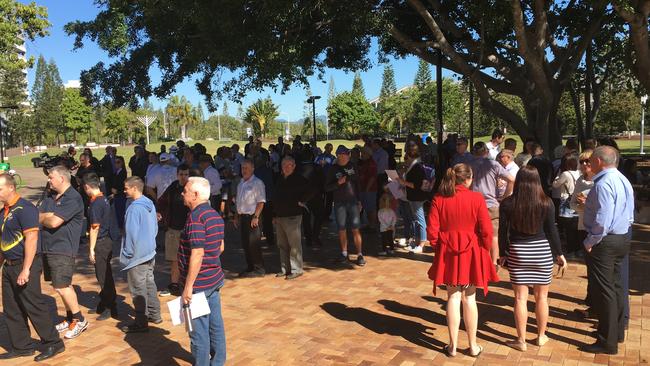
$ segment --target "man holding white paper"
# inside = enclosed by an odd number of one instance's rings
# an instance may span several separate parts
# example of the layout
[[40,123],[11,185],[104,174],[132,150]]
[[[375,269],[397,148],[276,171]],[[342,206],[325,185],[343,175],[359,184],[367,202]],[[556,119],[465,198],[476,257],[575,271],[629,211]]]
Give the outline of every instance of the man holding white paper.
[[200,177],[190,177],[184,188],[183,195],[184,204],[191,210],[187,218],[184,230],[182,231],[178,255],[178,261],[181,280],[185,285],[182,295],[182,304],[191,304],[193,294],[203,292],[207,300],[211,313],[192,319],[193,330],[190,332],[191,350],[194,359],[193,365],[209,365],[214,366],[226,364],[226,345],[224,325],[221,310],[220,290],[224,283],[224,275],[219,258],[224,249],[224,223],[221,217],[210,205],[210,185],[207,179]]

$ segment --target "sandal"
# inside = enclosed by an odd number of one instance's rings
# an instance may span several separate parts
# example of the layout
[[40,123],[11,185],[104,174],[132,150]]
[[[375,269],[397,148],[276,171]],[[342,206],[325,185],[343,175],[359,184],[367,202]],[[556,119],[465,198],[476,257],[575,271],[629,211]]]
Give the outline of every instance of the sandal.
[[480,355],[483,351],[483,347],[480,345],[477,346],[479,350],[478,351],[476,354],[472,354],[471,351],[471,347],[470,349],[469,356],[475,358],[479,357]]
[[515,341],[510,341],[506,342],[506,345],[510,347],[519,351],[523,352],[527,351],[527,344],[518,340],[513,340]]
[[456,356],[455,352],[453,355],[450,351],[450,345],[448,344],[444,346],[443,349],[447,357],[452,358]]

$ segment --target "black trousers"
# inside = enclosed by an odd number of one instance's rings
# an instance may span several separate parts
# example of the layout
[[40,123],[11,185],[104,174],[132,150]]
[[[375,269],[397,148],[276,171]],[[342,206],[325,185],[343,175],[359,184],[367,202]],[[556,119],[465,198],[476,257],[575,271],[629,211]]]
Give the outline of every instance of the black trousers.
[[262,251],[260,246],[261,236],[261,228],[259,224],[257,228],[251,228],[252,215],[239,215],[239,220],[241,240],[241,244],[244,251],[247,267],[246,271],[253,271],[265,273]]
[[323,216],[326,220],[327,219],[329,218],[332,212],[333,204],[333,192],[326,192],[324,196],[324,212]]
[[266,239],[266,243],[269,245],[276,245],[275,240],[274,230],[273,223],[273,205],[271,201],[267,201],[264,205],[262,212],[261,219],[262,230],[264,235]]
[[28,318],[45,346],[56,346],[62,343],[41,290],[40,278],[42,271],[42,260],[37,256],[34,260],[30,270],[29,281],[23,286],[18,286],[16,281],[22,269],[22,264],[11,265],[5,264],[2,273],[2,298],[3,308],[6,318],[6,323],[11,344],[14,350],[19,351],[35,349],[35,345],[31,337],[28,322]]
[[221,202],[222,200],[221,195],[211,195],[209,200],[210,202],[211,207],[216,211],[220,213],[221,213]]
[[594,281],[592,299],[599,321],[597,330],[598,340],[607,350],[616,351],[618,339],[624,337],[625,325],[625,306],[628,295],[624,290],[621,272],[623,260],[630,250],[630,238],[628,234],[620,235],[609,234],[599,244],[593,247],[589,257],[590,274]]
[[116,305],[116,291],[114,279],[112,271],[111,261],[112,257],[112,240],[108,237],[104,238],[98,239],[95,248],[95,262],[94,266],[97,280],[100,286],[101,290],[99,294],[100,300],[97,308],[100,312],[105,309],[109,309]]
[[317,244],[320,245],[320,234],[325,215],[324,199],[314,199],[307,203],[308,210],[303,210],[303,218],[302,222],[303,230],[307,245]]

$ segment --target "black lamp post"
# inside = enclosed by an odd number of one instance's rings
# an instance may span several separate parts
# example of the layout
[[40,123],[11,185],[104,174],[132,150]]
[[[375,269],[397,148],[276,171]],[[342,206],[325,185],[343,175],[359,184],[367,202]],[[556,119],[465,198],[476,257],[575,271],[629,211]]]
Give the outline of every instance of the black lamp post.
[[307,101],[307,103],[311,103],[312,105],[313,119],[313,141],[315,142],[317,141],[316,134],[316,123],[315,106],[315,102],[316,100],[322,98],[319,96],[317,96],[313,95],[315,96],[310,96]]

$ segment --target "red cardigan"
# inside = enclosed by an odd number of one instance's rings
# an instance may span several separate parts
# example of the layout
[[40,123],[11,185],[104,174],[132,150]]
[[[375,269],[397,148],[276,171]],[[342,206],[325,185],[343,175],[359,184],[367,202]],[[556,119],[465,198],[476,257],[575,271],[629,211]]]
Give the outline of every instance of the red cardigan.
[[445,197],[438,194],[434,197],[428,218],[427,233],[428,239],[435,248],[436,252],[432,265],[428,272],[428,276],[434,283],[434,294],[437,285],[445,284],[452,285],[463,285],[470,284],[483,288],[484,292],[488,292],[488,282],[494,282],[499,280],[489,253],[492,242],[493,230],[487,208],[482,194],[471,191],[463,185],[456,185],[456,194],[452,197]]

